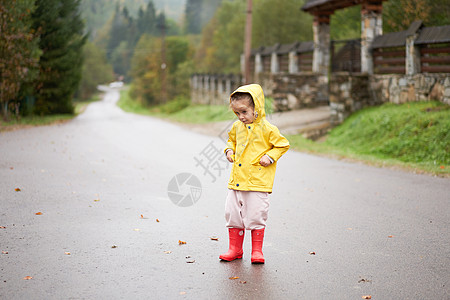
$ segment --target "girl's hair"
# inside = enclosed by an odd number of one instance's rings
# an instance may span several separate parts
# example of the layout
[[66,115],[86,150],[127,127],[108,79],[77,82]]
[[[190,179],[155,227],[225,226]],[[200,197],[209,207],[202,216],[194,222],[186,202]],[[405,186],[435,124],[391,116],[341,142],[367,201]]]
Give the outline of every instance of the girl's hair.
[[230,104],[234,102],[235,101],[246,101],[248,106],[252,107],[253,110],[255,107],[255,105],[252,97],[249,93],[241,92],[235,92],[230,98]]

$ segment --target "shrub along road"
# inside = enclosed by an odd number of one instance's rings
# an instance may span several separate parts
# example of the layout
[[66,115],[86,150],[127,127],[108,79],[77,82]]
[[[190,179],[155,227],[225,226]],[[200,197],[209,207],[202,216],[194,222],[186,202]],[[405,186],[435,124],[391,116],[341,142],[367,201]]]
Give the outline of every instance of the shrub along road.
[[[261,299],[360,299],[369,295],[374,299],[445,299],[450,297],[449,207],[450,179],[377,168],[289,151],[279,162],[264,246],[266,265],[250,265],[250,240],[247,232],[243,259],[229,263],[219,263],[218,255],[227,249],[227,233],[223,216],[227,182],[230,166],[223,161],[222,150],[224,143],[223,138],[203,135],[158,119],[125,113],[115,106],[119,93],[111,89],[102,101],[90,104],[84,113],[68,123],[0,133],[0,299],[7,299],[116,298]],[[185,175],[198,181],[181,182]]]

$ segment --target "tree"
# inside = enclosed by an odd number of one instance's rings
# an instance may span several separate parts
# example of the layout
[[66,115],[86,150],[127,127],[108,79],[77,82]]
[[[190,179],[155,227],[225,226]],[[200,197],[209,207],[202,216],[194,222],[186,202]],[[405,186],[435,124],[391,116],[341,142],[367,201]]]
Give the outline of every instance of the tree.
[[[162,49],[161,38],[154,37],[147,35],[143,35],[136,46],[132,61],[131,74],[133,81],[130,92],[133,98],[137,99],[141,104],[148,105],[161,104],[162,76],[162,58],[161,51]],[[179,95],[187,95],[189,90],[187,84],[193,69],[188,62],[192,52],[192,48],[187,38],[171,36],[166,39],[166,71],[169,96],[170,100]]]
[[384,9],[383,14],[384,21],[383,24],[384,30],[387,32],[392,32],[406,30],[413,21],[417,20],[421,20],[426,23],[430,19],[431,6],[429,5],[427,0],[391,0],[393,1],[388,1],[383,4]]
[[156,26],[156,12],[153,1],[149,1],[149,4],[148,2],[145,12],[141,7],[138,12],[137,24],[139,35],[140,36],[143,34],[150,34],[150,35],[155,33],[157,29]]
[[201,16],[203,0],[187,0],[185,8],[185,32],[188,34],[198,34],[201,32],[202,26]]
[[[244,33],[245,23],[245,12],[246,8],[245,1],[223,1],[221,5],[217,10],[214,16],[204,28],[202,34],[202,41],[196,53],[196,60],[200,70],[204,72],[227,72],[240,73],[240,57],[243,52]],[[279,43],[291,43],[297,41],[305,41],[312,40],[312,17],[300,10],[304,0],[260,0],[254,1],[253,16],[252,47],[269,46]]]
[[223,0],[186,0],[185,10],[184,31],[187,34],[200,34],[203,28],[210,20],[219,6]]
[[240,69],[240,56],[243,51],[245,16],[244,12],[246,7],[245,2],[241,1],[225,1],[217,11],[215,15],[205,27],[202,33],[202,40],[196,56],[200,66],[200,70],[204,72],[232,72],[237,73]]
[[393,32],[405,30],[408,28],[411,23],[417,20],[422,20],[426,26],[437,26],[448,25],[450,22],[450,6],[448,0],[391,0],[383,3],[383,28],[385,32]]
[[330,36],[332,40],[340,40],[357,39],[361,37],[361,5],[358,5],[335,11],[331,17],[330,24]]
[[31,14],[34,7],[34,0],[10,1],[1,0],[0,3],[0,98],[0,111],[3,111],[4,118],[8,120],[9,110],[9,103],[14,101],[16,114],[19,113],[19,98],[22,96],[20,91],[26,91],[26,86],[31,84],[38,73],[38,61],[40,53],[38,46],[38,37],[31,28]]
[[130,73],[133,78],[133,80],[130,91],[132,98],[137,99],[138,102],[145,105],[151,105],[159,103],[159,96],[161,89],[161,66],[162,62],[161,57],[161,40],[144,34],[139,41],[136,47],[132,60]]
[[253,18],[253,26],[252,45],[255,47],[273,45],[277,43],[285,44],[297,41],[308,41],[312,40],[312,16],[300,10],[304,3],[304,0],[260,0],[255,2]]
[[113,72],[112,67],[107,61],[105,52],[100,49],[94,44],[91,42],[87,42],[84,46],[83,51],[84,61],[82,71],[82,77],[78,93],[78,97],[84,100],[89,99],[97,90],[97,85],[102,84],[109,82],[113,80]]
[[73,113],[72,98],[79,85],[81,79],[82,57],[82,48],[87,38],[83,34],[84,26],[79,14],[79,0],[36,0],[36,9],[33,15],[33,28],[40,33],[39,47],[42,51],[42,55],[39,62],[40,68],[40,73],[37,80],[36,93],[36,102],[35,111],[39,114],[68,113]]

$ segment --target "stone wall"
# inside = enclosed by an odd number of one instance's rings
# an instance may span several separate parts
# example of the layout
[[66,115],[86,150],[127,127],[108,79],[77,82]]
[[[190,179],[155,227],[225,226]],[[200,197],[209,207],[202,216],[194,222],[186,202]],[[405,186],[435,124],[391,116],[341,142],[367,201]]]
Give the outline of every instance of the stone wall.
[[423,74],[407,75],[374,75],[370,77],[369,84],[369,90],[371,91],[371,95],[376,102],[389,102],[398,104],[402,103],[420,101],[429,101],[436,100],[450,105],[450,78],[448,73],[421,73]]
[[333,73],[330,77],[329,90],[329,101],[332,114],[331,121],[334,125],[342,122],[352,113],[365,107],[383,104],[389,102],[398,104],[407,102],[426,101],[439,101],[450,105],[450,79],[449,74],[442,73],[407,75],[400,74],[378,75],[354,75]]
[[[382,75],[372,75],[356,73],[332,73],[329,77],[314,73],[299,73],[295,74],[283,73],[259,73],[255,81],[262,86],[266,97],[274,98],[274,111],[283,111],[329,105],[331,110],[331,124],[336,125],[341,123],[351,114],[365,107],[379,105],[388,102],[399,104],[408,102],[436,100],[450,105],[450,77],[448,73],[427,73],[411,75],[396,74]],[[228,104],[229,94],[242,84],[242,77],[229,75],[225,76],[199,74],[191,76],[191,96],[194,103],[217,105],[222,104]]]
[[262,86],[266,97],[272,97],[274,100],[274,111],[284,111],[328,105],[328,77],[312,73],[298,73],[296,74],[280,73],[275,74],[271,73],[262,73],[264,74],[259,74],[258,79]]

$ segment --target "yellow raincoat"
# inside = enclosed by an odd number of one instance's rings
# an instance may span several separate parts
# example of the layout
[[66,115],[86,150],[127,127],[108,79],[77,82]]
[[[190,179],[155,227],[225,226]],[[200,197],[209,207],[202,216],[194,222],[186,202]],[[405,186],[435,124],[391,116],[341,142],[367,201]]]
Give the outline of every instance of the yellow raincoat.
[[[239,120],[234,123],[229,133],[229,137],[225,154],[228,149],[234,150],[234,161],[228,186],[229,189],[245,191],[249,191],[272,192],[277,160],[289,149],[289,142],[279,131],[277,127],[269,123],[265,118],[264,97],[263,91],[260,85],[256,84],[241,86],[230,95],[232,95],[237,92],[242,92],[249,93],[253,98],[255,105],[255,110],[258,115],[252,124],[245,124]],[[267,167],[260,166],[260,158],[266,154],[275,161]]]

